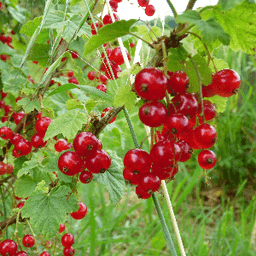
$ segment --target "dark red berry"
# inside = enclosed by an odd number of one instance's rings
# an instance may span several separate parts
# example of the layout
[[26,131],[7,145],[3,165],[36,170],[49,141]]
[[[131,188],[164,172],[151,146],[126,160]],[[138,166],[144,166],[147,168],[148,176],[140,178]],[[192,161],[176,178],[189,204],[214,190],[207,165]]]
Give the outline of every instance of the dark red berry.
[[168,93],[182,93],[186,91],[189,87],[189,79],[186,73],[182,71],[178,71],[174,73],[168,71],[167,74],[169,75],[168,84],[168,88],[167,86]]
[[107,152],[103,150],[97,150],[95,155],[93,157],[88,159],[87,164],[87,168],[90,172],[95,173],[104,173],[111,165],[111,159]]
[[[106,14],[103,18],[103,24],[105,25],[114,23],[113,22],[110,14]],[[119,19],[119,18],[115,13],[114,15],[115,21],[118,21]]]
[[34,237],[31,235],[26,235],[24,236],[22,241],[23,245],[24,246],[29,248],[33,246],[35,243]]
[[155,13],[155,7],[152,5],[147,5],[145,10],[145,14],[148,16],[153,16]]
[[212,97],[217,94],[213,91],[213,84],[211,84],[207,86],[202,86],[202,93],[203,97]]
[[[216,108],[214,104],[207,100],[203,100],[204,114],[206,122],[207,121],[212,120],[216,115]],[[199,103],[198,107],[197,116],[201,116],[200,117],[199,119],[199,123],[201,124],[203,123],[202,116],[199,115],[201,114],[201,103]]]
[[58,166],[62,173],[69,176],[73,176],[81,171],[81,170],[83,163],[83,162],[79,155],[72,151],[67,151],[60,156],[58,162]]
[[201,149],[201,147],[195,142],[194,135],[194,130],[196,129],[190,128],[186,133],[178,135],[179,138],[183,140],[187,143],[188,143],[191,148],[194,149]]
[[72,71],[68,71],[67,75],[69,76],[67,77],[71,77],[74,76],[74,72]]
[[104,75],[100,75],[100,81],[104,84],[106,85],[107,83],[108,78]]
[[75,254],[75,251],[73,247],[72,246],[68,248],[64,248],[63,251],[64,256],[71,256]]
[[138,185],[138,181],[139,175],[134,173],[133,171],[127,168],[126,167],[123,171],[123,176],[125,180],[128,184],[134,185]]
[[69,248],[73,245],[74,241],[74,237],[71,233],[67,233],[63,235],[61,239],[61,241],[62,245],[66,248]]
[[73,51],[72,50],[71,55],[73,59],[77,59],[79,56],[79,55],[77,51]]
[[21,111],[21,112],[16,113],[14,117],[14,121],[17,126],[21,121],[25,115],[25,112]]
[[52,121],[52,119],[48,117],[43,117],[39,119],[38,119],[35,124],[35,128],[37,132],[37,133],[41,134],[39,133],[43,134],[45,133],[48,127]]
[[27,140],[26,139],[22,139],[20,140],[15,144],[15,148],[14,148],[17,152],[19,154],[24,156],[29,154],[31,151],[32,147],[31,143]]
[[61,152],[68,149],[68,144],[66,140],[64,139],[59,139],[54,146],[54,147],[57,152]]
[[19,204],[15,207],[21,209],[24,205],[25,203],[26,202],[22,202],[18,203]]
[[[119,46],[115,48],[111,53],[110,58],[110,62],[111,60],[114,64],[118,65],[122,65],[124,62],[124,60],[123,55],[121,51],[121,47]],[[129,60],[130,57],[126,48],[125,47],[125,51]]]
[[6,174],[11,174],[12,173],[14,169],[12,165],[9,163],[6,165]]
[[14,134],[13,135],[10,140],[10,142],[14,145],[19,141],[24,138],[20,135],[21,134],[16,133]]
[[88,79],[90,80],[94,80],[96,76],[96,73],[94,71],[90,71],[87,75]]
[[103,64],[105,68],[105,74],[108,79],[115,80],[118,78],[118,72],[121,72],[122,71],[119,65],[116,65],[111,62],[110,65],[114,75],[114,77],[113,79],[112,72],[110,70],[108,63],[105,63]]
[[79,177],[80,181],[85,184],[86,184],[90,183],[93,178],[93,174],[91,172],[87,171],[82,171]]
[[166,121],[167,115],[167,108],[160,102],[154,101],[150,103],[145,103],[144,106],[143,104],[139,110],[139,117],[142,123],[148,126],[152,127],[156,127],[160,126]]
[[17,245],[14,241],[10,239],[8,239],[4,240],[1,244],[1,255],[4,256],[16,256],[17,250]]
[[176,113],[178,114],[171,114],[171,115],[167,117],[165,124],[169,129],[172,133],[176,134],[181,134],[187,132],[189,128],[189,122],[188,118],[184,115],[180,113]]
[[136,75],[135,82],[135,89],[137,93],[140,97],[144,98],[147,100],[161,100],[164,98],[167,87],[168,82],[162,71],[156,68],[149,67],[142,70]]
[[181,150],[181,156],[179,160],[180,162],[184,162],[189,160],[191,157],[193,153],[193,149],[190,147],[188,143],[187,143],[183,140],[179,140],[177,143],[179,146]]
[[76,77],[74,76],[69,79],[68,80],[69,83],[78,84],[79,84],[79,83]]
[[82,202],[80,202],[78,203],[79,207],[78,211],[74,212],[73,212],[70,214],[73,218],[77,220],[81,219],[85,217],[87,213],[87,209],[86,205]]
[[212,125],[206,124],[202,124],[195,129],[193,134],[194,138],[194,140],[198,146],[202,148],[203,149],[207,149],[213,146],[217,141],[217,133],[215,129]]
[[13,131],[8,127],[1,127],[0,130],[0,137],[5,140],[7,140],[11,139],[12,135],[13,135]]
[[131,42],[130,45],[131,48],[135,47],[135,43],[133,42]]
[[45,146],[47,142],[46,140],[44,143],[44,134],[34,134],[31,138],[31,145],[36,148],[40,148]]
[[139,180],[139,186],[146,191],[147,191],[148,194],[152,194],[153,193],[159,189],[161,185],[161,181],[157,175],[152,173],[151,173],[147,172],[149,173],[144,173],[140,175]]
[[202,167],[204,169],[210,169],[214,167],[216,163],[216,156],[214,152],[209,150],[204,150],[200,152],[198,156],[198,162],[201,168]]
[[139,199],[146,199],[150,198],[152,194],[150,194],[145,190],[138,185],[136,188],[136,193]]
[[60,224],[59,233],[62,233],[65,229],[65,225],[64,224]]

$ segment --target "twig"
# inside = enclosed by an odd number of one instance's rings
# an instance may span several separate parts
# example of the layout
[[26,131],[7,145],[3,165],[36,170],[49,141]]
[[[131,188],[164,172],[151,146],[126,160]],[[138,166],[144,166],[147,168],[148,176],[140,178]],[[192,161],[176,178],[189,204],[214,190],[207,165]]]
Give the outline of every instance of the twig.
[[31,232],[33,235],[35,243],[36,250],[39,256],[38,244],[37,243],[36,236],[29,221],[27,218],[26,221],[31,231]]
[[193,9],[194,5],[197,0],[190,0],[188,3],[185,11],[192,9]]
[[167,2],[173,13],[173,14],[175,18],[178,14],[174,6],[170,0],[167,0]]

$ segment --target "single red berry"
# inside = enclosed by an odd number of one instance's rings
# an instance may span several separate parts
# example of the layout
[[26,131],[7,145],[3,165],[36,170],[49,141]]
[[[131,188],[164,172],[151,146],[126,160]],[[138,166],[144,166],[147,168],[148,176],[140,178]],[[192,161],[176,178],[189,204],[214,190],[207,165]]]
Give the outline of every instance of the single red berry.
[[67,57],[63,57],[61,60],[61,62],[65,62],[67,59]]
[[15,144],[15,148],[14,148],[17,152],[19,154],[24,155],[22,156],[28,155],[31,151],[32,147],[31,143],[27,140],[26,139],[22,139],[20,140]]
[[5,163],[1,162],[0,163],[0,175],[2,175],[6,174],[7,170],[7,165]]
[[106,85],[108,80],[108,78],[104,75],[100,75],[100,81],[104,84]]
[[135,43],[133,42],[131,42],[130,45],[131,48],[135,47]]
[[168,74],[170,78],[168,80],[168,88],[167,86],[168,93],[182,93],[186,91],[189,87],[189,79],[186,73],[182,71],[176,71],[175,73],[167,71],[167,75]]
[[36,148],[41,148],[45,146],[47,142],[46,140],[44,143],[44,134],[34,134],[31,138],[31,145]]
[[70,216],[77,220],[81,219],[85,217],[87,213],[87,206],[82,202],[80,202],[78,203],[79,207],[78,211],[74,212],[73,212],[69,215],[72,215]]
[[101,91],[104,92],[108,91],[107,90],[107,89],[106,85],[102,84],[99,85],[95,88],[99,90]]
[[81,170],[83,163],[83,162],[80,156],[74,152],[72,151],[67,151],[60,156],[58,162],[58,166],[62,173],[69,176],[73,176],[81,171]]
[[206,169],[206,170],[210,169],[214,167],[216,163],[216,156],[214,152],[209,150],[204,150],[200,152],[198,156],[198,162],[201,168]]
[[79,55],[77,51],[73,51],[72,50],[71,55],[73,59],[77,59],[79,56]]
[[224,69],[222,70],[217,72],[213,77],[213,88],[214,92],[220,96],[225,97],[229,97],[233,95],[238,93],[238,90],[240,86],[241,82],[240,78],[237,72],[231,69]]
[[45,251],[41,253],[40,256],[50,256],[50,254],[46,251]]
[[141,149],[131,149],[133,150],[129,150],[124,157],[124,161],[123,159],[124,165],[125,167],[131,170],[136,174],[147,172],[150,170],[152,161],[151,162],[150,156],[147,152]]
[[203,149],[207,149],[212,147],[217,141],[217,133],[215,129],[212,125],[206,124],[202,124],[195,129],[193,134],[194,138],[194,142],[195,141],[197,145]]
[[17,252],[16,256],[28,256],[28,254],[24,251],[21,251]]
[[65,229],[65,224],[60,224],[59,233],[62,233]]
[[74,72],[72,71],[68,71],[67,76],[69,77],[73,77],[74,76]]
[[69,248],[73,245],[74,241],[74,237],[71,233],[67,233],[63,235],[61,239],[61,241],[62,245],[66,248]]
[[14,115],[14,121],[17,126],[21,121],[25,115],[25,113],[26,112],[22,111],[17,113]]
[[[114,64],[119,65],[121,65],[125,62],[124,61],[123,55],[121,51],[121,47],[119,46],[115,48],[111,53],[110,58],[110,62],[111,60]],[[128,58],[128,60],[132,60],[131,59],[126,48],[125,47],[125,51]]]
[[80,156],[87,157],[92,157],[95,155],[97,148],[97,139],[95,135],[89,132],[82,132],[78,134],[77,134],[75,138],[74,139],[73,144],[75,152]]
[[38,61],[31,61],[35,64],[38,64]]
[[149,4],[149,0],[138,0],[138,2],[139,6],[143,7],[147,7]]
[[152,5],[147,5],[145,10],[145,14],[148,16],[153,16],[155,13],[155,7]]
[[194,128],[190,128],[186,133],[182,134],[180,134],[178,135],[179,139],[183,140],[187,143],[188,143],[191,148],[197,150],[197,149],[201,149],[201,147],[195,142],[194,135],[194,130],[195,130]]
[[[111,24],[113,23],[112,19],[110,15],[111,14],[106,14],[103,18],[103,23],[104,25]],[[120,19],[114,12],[114,17],[115,21],[121,20]]]
[[10,239],[8,239],[4,240],[1,244],[1,255],[4,256],[16,256],[17,250],[17,245],[14,241]]
[[117,12],[118,4],[119,3],[115,2],[115,0],[110,0],[109,3],[111,7],[114,12]]
[[140,97],[144,98],[147,100],[161,100],[164,98],[166,89],[167,89],[167,83],[168,85],[167,79],[164,75],[162,71],[156,68],[149,67],[142,70],[136,75],[135,82],[135,89],[137,93]]
[[161,185],[161,181],[157,175],[147,172],[149,173],[144,173],[140,175],[139,180],[139,186],[146,191],[147,191],[148,194],[152,194],[153,193],[159,189]]
[[5,104],[5,102],[3,98],[1,101],[0,99],[0,109],[3,108],[4,108]]
[[74,76],[69,79],[68,80],[69,83],[78,84],[79,84],[79,83],[76,77]]
[[95,155],[91,158],[88,159],[87,164],[87,168],[90,172],[95,173],[104,173],[111,165],[111,159],[107,152],[103,150],[97,150]]
[[96,76],[96,73],[93,71],[89,71],[91,72],[88,72],[87,76],[89,80],[94,80]]
[[[110,107],[105,108],[102,112],[101,117],[102,119],[108,111],[109,112],[112,108]],[[116,119],[116,115],[109,123],[109,124],[113,123]]]
[[35,128],[37,132],[37,133],[42,134],[44,134],[46,131],[48,127],[52,121],[52,119],[48,117],[41,117],[41,118],[37,120],[35,124]]
[[183,140],[179,140],[177,143],[179,146],[181,150],[181,156],[179,160],[180,162],[184,162],[189,160],[191,157],[193,153],[193,149],[190,147],[188,143],[187,143]]
[[167,115],[167,108],[161,102],[154,101],[152,102],[143,104],[139,110],[139,117],[142,123],[148,126],[153,127],[157,127],[162,125],[166,121]]
[[24,205],[25,203],[26,202],[22,202],[18,203],[19,204],[15,207],[21,209]]
[[15,133],[15,135],[14,133],[10,139],[10,142],[14,145],[19,141],[24,138],[20,135],[21,134]]
[[10,174],[13,173],[14,168],[13,167],[9,162],[6,166],[6,174]]
[[11,139],[12,135],[13,135],[13,131],[8,127],[1,127],[0,130],[0,137],[5,140],[7,140]]
[[35,243],[34,237],[31,235],[26,235],[24,236],[22,241],[23,245],[24,246],[29,248],[33,246]]
[[93,178],[93,174],[91,172],[87,171],[82,171],[79,177],[80,181],[85,184],[87,184],[91,182]]
[[139,175],[134,173],[133,171],[127,168],[126,167],[123,171],[123,176],[126,182],[127,183],[133,185],[138,185],[138,183]]
[[178,165],[176,164],[171,166],[165,167],[163,167],[153,164],[152,169],[152,173],[156,174],[161,180],[165,180],[165,179],[174,177],[177,174],[178,170]]
[[75,250],[72,246],[69,248],[64,248],[63,251],[64,256],[71,256],[75,254]]
[[150,198],[152,194],[150,194],[145,190],[138,185],[136,188],[136,191],[135,191],[139,199],[146,199]]
[[[216,112],[216,108],[214,104],[207,100],[203,100],[204,114],[206,121],[212,120],[216,115],[217,111]],[[199,103],[198,108],[197,115],[199,118],[199,123],[201,124],[203,123],[202,116],[200,116],[201,112],[201,103]]]
[[57,152],[61,152],[68,149],[68,145],[67,147],[68,144],[66,140],[64,139],[59,139],[54,146],[54,147]]
[[176,113],[178,114],[172,114],[166,118],[165,124],[169,129],[172,133],[176,134],[181,134],[187,132],[189,128],[189,122],[188,118],[184,115],[180,113]]
[[0,57],[2,61],[7,61],[5,60],[9,59],[9,56],[5,54],[1,54],[3,55],[0,55]]

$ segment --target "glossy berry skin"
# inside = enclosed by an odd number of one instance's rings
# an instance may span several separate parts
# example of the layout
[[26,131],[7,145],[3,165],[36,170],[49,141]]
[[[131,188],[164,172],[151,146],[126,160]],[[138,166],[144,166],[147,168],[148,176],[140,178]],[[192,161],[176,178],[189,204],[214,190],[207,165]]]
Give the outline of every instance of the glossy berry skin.
[[178,170],[178,166],[177,164],[173,166],[164,167],[164,168],[160,166],[156,165],[153,164],[152,169],[152,173],[156,174],[161,180],[163,179],[170,178],[174,177],[177,174]]
[[148,16],[153,16],[155,13],[155,7],[152,5],[147,5],[145,10],[145,14]]
[[175,73],[171,72],[168,71],[167,74],[169,75],[168,84],[168,88],[167,86],[168,93],[182,93],[186,91],[189,87],[188,85],[189,83],[189,79],[186,73],[182,71],[176,71]]
[[213,146],[217,141],[217,133],[215,129],[212,125],[206,124],[202,124],[195,129],[193,134],[194,140],[199,147],[203,149],[207,149]]
[[0,137],[5,140],[7,140],[11,139],[12,135],[13,135],[13,131],[8,127],[1,127],[0,130]]
[[35,243],[34,237],[31,235],[26,235],[23,237],[22,244],[23,242],[23,246],[28,248],[32,247]]
[[20,140],[15,144],[15,148],[14,148],[17,152],[19,154],[23,156],[28,155],[31,151],[32,147],[31,143],[27,140],[26,139],[22,139]]
[[11,174],[12,173],[14,169],[12,165],[8,163],[6,166],[6,174]]
[[165,124],[169,129],[172,133],[176,134],[181,134],[187,132],[189,127],[189,122],[188,118],[184,115],[180,113],[176,113],[178,114],[171,114],[171,115],[167,117]]
[[74,237],[71,233],[67,233],[63,235],[61,239],[61,241],[62,245],[66,248],[69,248],[73,245],[74,241]]
[[[109,59],[115,64],[118,65],[122,65],[124,63],[124,59],[121,51],[121,47],[119,46],[117,47],[112,51]],[[130,57],[126,48],[125,47],[125,51],[127,55],[128,59],[130,59]]]
[[63,255],[66,256],[71,256],[75,254],[75,251],[73,247],[72,246],[69,248],[64,248],[63,251]]
[[91,172],[87,171],[82,171],[79,177],[80,181],[85,184],[87,184],[91,182],[93,178],[93,174]]
[[74,76],[74,72],[72,71],[68,71],[67,76],[70,77]]
[[99,78],[102,83],[106,85],[108,80],[108,78],[104,75],[100,75],[100,77]]
[[154,102],[146,103],[139,109],[139,117],[142,123],[150,127],[157,127],[162,125],[166,121],[167,115],[167,108],[161,102],[153,101]]
[[164,75],[162,71],[156,68],[150,67],[149,67],[140,71],[136,76],[134,86],[135,84],[135,89],[138,95],[143,98],[147,100],[161,100],[164,98],[166,89],[168,84],[167,79]]
[[[103,24],[105,25],[114,23],[113,22],[110,14],[106,14],[103,18]],[[115,21],[118,21],[119,19],[119,18],[115,13],[113,14],[114,16]]]
[[225,97],[229,97],[237,93],[240,86],[241,82],[240,78],[237,72],[231,69],[224,69],[222,70],[217,72],[213,77],[213,88],[214,92],[220,96]]
[[138,185],[139,175],[134,173],[133,171],[127,168],[126,167],[123,171],[123,176],[126,182],[127,183],[133,185]]
[[25,203],[26,202],[22,202],[18,203],[19,204],[15,207],[21,209],[24,205]]
[[64,139],[59,139],[54,146],[54,147],[57,152],[61,152],[68,149],[68,144],[66,140]]
[[175,160],[175,155],[174,142],[168,140],[164,140],[156,143],[152,148],[150,152],[150,156],[153,163],[154,164],[155,164],[162,167],[167,167],[171,165],[172,165]]
[[135,191],[139,199],[146,199],[150,198],[152,194],[150,194],[140,186],[139,185],[137,186]]
[[75,152],[80,156],[87,157],[92,157],[95,155],[97,148],[97,137],[93,134],[89,132],[82,132],[78,134],[77,134],[75,138],[74,139],[73,144]]
[[14,241],[10,239],[8,239],[4,240],[0,245],[1,245],[1,251],[0,251],[2,256],[16,256],[17,250],[17,245]]
[[190,145],[183,140],[179,140],[177,143],[179,146],[181,150],[181,156],[179,160],[180,162],[184,162],[188,161],[191,157],[193,153],[193,149],[189,146]]
[[138,0],[138,2],[139,6],[143,7],[147,7],[149,4],[149,0]]
[[7,165],[5,163],[1,162],[0,163],[0,175],[2,175],[6,174],[7,169]]
[[16,125],[19,124],[25,115],[26,114],[22,111],[17,113],[16,113],[14,117],[14,121]]
[[52,121],[52,119],[48,117],[43,117],[39,119],[38,119],[35,124],[35,128],[38,134],[39,133],[44,134],[46,131],[48,127]]
[[40,256],[50,256],[50,254],[46,251],[45,251],[41,253]]
[[64,224],[60,224],[59,233],[62,233],[65,229],[65,225]]
[[135,47],[135,43],[133,42],[131,42],[130,45],[131,48]]
[[202,93],[203,97],[212,97],[217,94],[213,91],[213,86],[212,84],[207,86],[202,86]]
[[93,80],[95,79],[96,75],[97,74],[93,71],[90,71],[87,75],[88,79],[92,81]]
[[194,137],[194,133],[195,129],[194,128],[190,128],[186,133],[179,135],[178,136],[179,138],[183,140],[187,143],[188,143],[191,148],[197,150],[197,149],[201,149],[201,145],[200,147],[196,142]]
[[210,169],[214,167],[216,163],[216,156],[214,152],[209,150],[204,150],[200,152],[198,156],[198,162],[201,168],[206,169],[206,170]]
[[21,251],[17,252],[16,256],[28,256],[28,254],[24,251]]
[[78,84],[79,84],[79,83],[76,77],[74,76],[69,79],[68,80],[69,83]]
[[71,55],[73,59],[77,59],[79,56],[79,55],[77,51],[73,51],[72,50]]
[[78,203],[79,207],[78,211],[74,212],[70,214],[72,218],[76,219],[77,220],[81,219],[85,217],[87,213],[87,206],[82,202],[80,202]]
[[145,151],[141,149],[131,149],[133,150],[129,150],[124,157],[124,161],[123,159],[124,165],[125,167],[131,170],[136,174],[147,172],[150,170],[152,161],[151,163],[150,155]]
[[103,150],[97,150],[95,155],[94,156],[94,157],[88,159],[87,164],[87,168],[90,172],[95,173],[104,173],[111,165],[111,159],[107,152]]
[[81,171],[81,170],[83,163],[83,162],[79,155],[72,151],[67,151],[60,156],[58,162],[58,166],[62,173],[69,176],[73,176]]
[[185,115],[190,118],[196,115],[198,107],[198,102],[196,98],[193,94],[186,92],[184,92],[184,93],[176,95],[172,100],[171,102],[173,103],[176,109],[176,111],[180,113]]
[[[214,104],[207,100],[203,100],[204,114],[206,121],[212,120],[216,115],[217,111],[216,112],[216,108]],[[199,103],[198,108],[197,115],[198,117],[201,113],[201,103]],[[203,122],[202,117],[199,118],[199,123],[202,124]]]
[[157,175],[152,173],[144,173],[140,175],[139,180],[139,186],[146,191],[147,191],[147,193],[151,194],[159,189],[161,185],[161,181]]
[[101,90],[99,91],[106,92],[107,90],[107,88],[105,84],[101,84],[97,86],[96,89]]
[[31,138],[31,145],[36,148],[41,148],[45,146],[47,142],[46,140],[44,143],[44,134],[34,134]]

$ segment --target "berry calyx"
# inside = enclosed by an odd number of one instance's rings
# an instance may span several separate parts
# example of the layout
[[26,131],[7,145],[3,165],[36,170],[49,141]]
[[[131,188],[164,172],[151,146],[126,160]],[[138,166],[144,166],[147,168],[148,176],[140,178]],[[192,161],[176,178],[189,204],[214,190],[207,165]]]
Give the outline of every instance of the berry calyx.
[[72,246],[69,248],[64,248],[63,251],[63,255],[66,256],[71,256],[75,254],[75,251],[73,247]]

